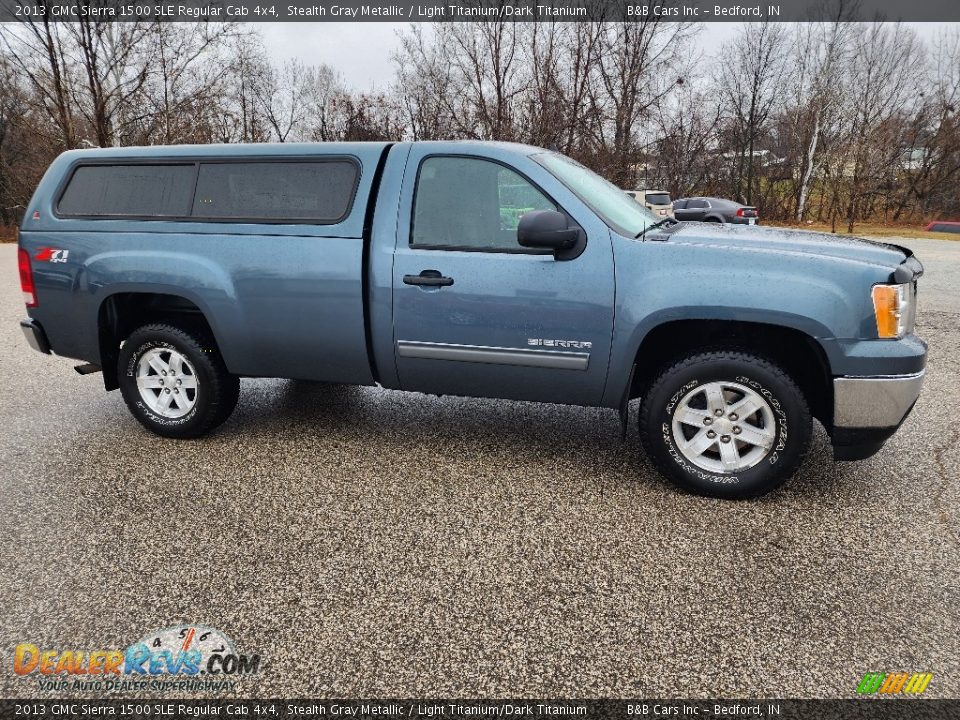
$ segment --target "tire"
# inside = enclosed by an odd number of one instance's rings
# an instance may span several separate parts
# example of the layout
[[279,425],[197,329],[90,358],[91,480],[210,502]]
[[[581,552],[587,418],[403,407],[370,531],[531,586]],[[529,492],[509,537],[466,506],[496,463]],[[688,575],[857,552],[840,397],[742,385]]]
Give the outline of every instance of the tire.
[[[801,462],[810,441],[812,422],[807,402],[795,382],[774,363],[744,351],[718,350],[688,355],[660,373],[643,397],[639,418],[639,432],[644,449],[658,470],[679,488],[697,494],[728,499],[741,499],[759,496],[778,488],[792,476]],[[742,417],[736,411],[738,402],[748,414]]]
[[173,438],[196,438],[207,434],[225,421],[235,408],[239,395],[239,379],[228,372],[214,342],[203,334],[167,324],[150,324],[139,328],[128,337],[120,351],[118,361],[118,374],[121,393],[131,413],[147,429],[161,436]]

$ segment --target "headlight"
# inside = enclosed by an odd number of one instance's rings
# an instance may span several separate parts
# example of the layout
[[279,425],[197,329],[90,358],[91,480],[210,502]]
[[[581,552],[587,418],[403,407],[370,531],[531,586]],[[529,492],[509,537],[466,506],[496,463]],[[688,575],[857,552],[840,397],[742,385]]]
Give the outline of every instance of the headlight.
[[900,338],[913,331],[915,315],[915,299],[912,283],[894,285],[875,285],[872,289],[872,296],[878,334],[879,338]]

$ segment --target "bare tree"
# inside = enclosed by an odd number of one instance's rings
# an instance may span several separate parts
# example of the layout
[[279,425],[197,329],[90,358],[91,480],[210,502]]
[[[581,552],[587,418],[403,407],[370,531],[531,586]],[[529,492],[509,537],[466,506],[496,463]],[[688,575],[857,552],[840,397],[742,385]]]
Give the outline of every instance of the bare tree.
[[[88,145],[412,138],[417,139],[464,138],[513,140],[557,148],[629,188],[640,178],[680,194],[726,194],[759,206],[766,218],[845,220],[848,231],[861,219],[924,217],[960,213],[960,31],[946,28],[925,47],[911,30],[896,24],[852,22],[857,0],[822,0],[832,5],[830,21],[786,27],[774,24],[745,25],[710,64],[699,61],[694,40],[699,27],[661,22],[655,13],[633,23],[609,23],[599,1],[589,21],[572,23],[476,22],[412,26],[400,35],[395,82],[387,91],[360,93],[348,87],[335,67],[272,61],[255,27],[230,24],[106,23],[90,16],[71,23],[47,23],[35,17],[0,27],[0,221],[13,222],[46,165],[60,150]],[[651,8],[672,1],[645,0]]]
[[842,76],[844,61],[848,54],[847,37],[852,26],[849,21],[855,8],[843,0],[839,0],[835,8],[833,21],[828,23],[808,23],[798,28],[791,58],[795,64],[793,88],[792,130],[798,153],[798,177],[795,206],[795,218],[799,223],[805,220],[811,186],[817,174],[824,142],[842,100]]
[[218,136],[222,142],[266,142],[270,136],[270,128],[261,110],[260,91],[264,84],[264,74],[271,66],[258,34],[250,32],[238,32],[228,42],[226,69],[220,93],[215,96],[214,111],[217,118]]
[[401,46],[393,58],[397,71],[393,93],[399,97],[405,115],[409,135],[415,140],[443,139],[466,134],[464,130],[466,107],[460,106],[464,98],[460,90],[462,83],[458,75],[447,61],[443,48],[435,41],[429,26],[411,25],[409,32],[399,34]]
[[596,72],[597,78],[589,100],[604,120],[598,127],[597,143],[599,147],[600,164],[611,181],[622,186],[632,185],[635,173],[634,169],[641,145],[638,141],[641,121],[651,121],[653,111],[665,97],[683,84],[687,69],[685,40],[693,30],[688,25],[664,23],[655,14],[635,23],[607,23],[600,38]]
[[150,24],[144,39],[145,86],[140,99],[143,114],[150,124],[147,135],[154,142],[170,143],[199,142],[205,137],[210,138],[218,96],[225,91],[228,83],[223,71],[225,66],[230,68],[230,45],[244,35],[242,29],[234,23],[171,24],[156,22]]
[[925,219],[938,211],[948,218],[953,213],[960,213],[960,194],[956,191],[960,180],[960,28],[950,27],[941,30],[932,41],[928,77],[914,116],[904,132],[904,143],[909,152],[901,185],[907,189],[896,198],[893,219],[898,221],[911,206]]
[[780,24],[766,22],[745,25],[734,40],[724,44],[721,54],[724,59],[719,68],[717,82],[728,115],[730,136],[736,161],[733,190],[737,199],[752,205],[755,188],[757,144],[768,129],[772,117],[779,109],[782,99],[782,87],[788,70],[787,53],[789,38],[786,29]]
[[916,96],[915,69],[923,65],[924,57],[913,31],[900,24],[865,23],[858,25],[853,41],[853,51],[848,64],[848,75],[844,96],[846,100],[845,120],[846,131],[845,152],[840,154],[842,180],[836,196],[845,195],[845,215],[848,232],[852,232],[863,202],[872,195],[882,191],[882,182],[902,164],[904,148],[895,129],[895,121],[903,116],[904,110]]
[[276,141],[284,142],[303,127],[307,112],[309,88],[303,64],[297,60],[290,60],[277,68],[267,68],[262,77],[262,84],[259,90],[259,101],[265,117],[273,131]]
[[657,133],[659,137],[648,176],[648,182],[668,190],[676,197],[719,190],[714,157],[716,134],[722,115],[721,104],[710,88],[696,87],[688,83],[677,96],[662,104],[657,113]]
[[529,62],[531,69],[530,86],[526,101],[524,140],[533,144],[545,146],[555,145],[565,153],[579,155],[586,144],[601,134],[599,128],[601,120],[592,109],[590,101],[604,27],[602,22],[579,23],[534,23],[524,28],[524,43],[529,50]]
[[0,36],[5,54],[12,66],[22,73],[29,83],[35,103],[47,122],[42,122],[37,129],[65,149],[77,148],[77,138],[74,111],[70,62],[64,53],[63,24],[51,22],[45,14],[39,21],[30,15],[22,24],[0,23]]
[[[305,95],[307,106],[307,120],[304,130],[309,139],[317,141],[328,141],[341,138],[340,118],[343,107],[343,99],[349,96],[349,92],[339,73],[332,67],[324,65],[305,68],[304,74]],[[381,96],[385,105],[394,102],[391,97],[388,101],[387,96]],[[370,103],[375,101],[370,99]]]
[[[76,63],[83,77],[82,93],[78,84],[74,86],[74,103],[83,115],[92,131],[94,144],[104,147],[116,144],[118,124],[122,133],[128,106],[144,85],[147,75],[146,55],[142,52],[147,26],[140,22],[121,23],[100,19],[95,16],[81,14],[75,22],[66,23],[72,41],[70,46],[76,56]],[[84,7],[93,4],[90,0],[83,0]]]

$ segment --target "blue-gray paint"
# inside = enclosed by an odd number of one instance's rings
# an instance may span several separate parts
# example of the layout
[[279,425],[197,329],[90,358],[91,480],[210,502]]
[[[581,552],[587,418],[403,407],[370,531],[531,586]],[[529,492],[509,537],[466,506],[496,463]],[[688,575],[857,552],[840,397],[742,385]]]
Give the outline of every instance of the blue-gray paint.
[[[899,341],[876,340],[870,286],[887,280],[905,256],[900,249],[810,233],[690,223],[667,232],[651,232],[644,241],[619,236],[530,156],[543,150],[512,144],[430,142],[129,148],[65,153],[51,165],[26,212],[20,243],[32,253],[45,246],[69,249],[68,263],[32,263],[40,306],[28,313],[41,324],[57,354],[99,363],[97,319],[102,302],[115,293],[144,292],[178,295],[196,304],[208,319],[229,369],[240,375],[303,378],[442,393],[618,407],[643,338],[660,324],[676,320],[740,320],[783,326],[803,332],[821,346],[835,376],[909,373],[923,364],[924,344],[912,336]],[[353,209],[339,224],[327,225],[61,219],[51,212],[57,189],[75,164],[85,158],[303,157],[342,154],[356,158],[362,170]],[[474,155],[504,163],[532,179],[582,227],[588,238],[584,253],[572,261],[558,261],[547,255],[446,251],[410,248],[409,234],[416,170],[423,157],[439,154]],[[401,277],[428,269],[456,278],[453,286],[440,288],[404,285]],[[552,345],[555,340],[580,342],[562,362],[517,362],[517,357],[552,358],[568,351]],[[478,352],[397,352],[403,348],[461,346]],[[387,152],[377,195],[371,199],[376,167]],[[369,259],[364,279],[364,243]]]

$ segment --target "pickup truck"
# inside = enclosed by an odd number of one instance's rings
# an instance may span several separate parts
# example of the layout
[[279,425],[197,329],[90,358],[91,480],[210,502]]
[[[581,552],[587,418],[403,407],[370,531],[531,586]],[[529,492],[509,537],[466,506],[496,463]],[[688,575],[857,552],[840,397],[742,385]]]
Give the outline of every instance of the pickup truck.
[[858,460],[875,454],[906,418],[921,392],[927,346],[914,334],[917,282],[923,268],[907,248],[822,234],[659,219],[603,178],[561,154],[530,146],[482,142],[398,142],[116,148],[65,152],[51,164],[26,211],[19,238],[19,268],[28,318],[20,324],[32,348],[82,361],[81,374],[101,370],[106,390],[119,389],[133,416],[149,430],[172,439],[201,437],[226,421],[238,401],[240,377],[277,377],[383,387],[407,391],[598,407],[619,412],[625,434],[630,400],[639,398],[639,437],[655,467],[682,489],[725,498],[753,497],[777,487],[794,473],[806,451],[814,417],[827,429],[838,460]]

